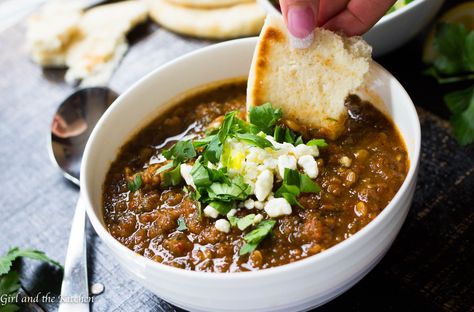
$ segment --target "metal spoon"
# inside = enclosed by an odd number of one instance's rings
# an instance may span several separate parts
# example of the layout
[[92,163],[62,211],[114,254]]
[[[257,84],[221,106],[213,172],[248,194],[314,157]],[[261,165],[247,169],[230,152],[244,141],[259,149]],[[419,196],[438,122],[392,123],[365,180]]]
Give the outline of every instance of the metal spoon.
[[[109,106],[119,96],[113,91],[107,87],[82,88],[69,96],[59,107],[53,119],[51,130],[51,146],[50,153],[51,159],[63,173],[68,180],[79,186],[79,177],[81,161],[86,143],[96,123]],[[89,305],[86,252],[85,221],[85,209],[80,194],[72,222],[64,269],[64,275],[61,288],[61,300],[59,304],[59,312],[89,311]]]

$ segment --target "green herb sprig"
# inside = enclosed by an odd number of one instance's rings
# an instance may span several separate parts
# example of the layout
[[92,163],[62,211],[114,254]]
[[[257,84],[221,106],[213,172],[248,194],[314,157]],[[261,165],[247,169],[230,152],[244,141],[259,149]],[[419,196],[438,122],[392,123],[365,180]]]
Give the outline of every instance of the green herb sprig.
[[[0,257],[0,297],[7,299],[12,298],[16,296],[21,286],[18,272],[11,270],[13,262],[18,258],[23,257],[43,261],[51,264],[63,269],[62,265],[46,256],[43,252],[32,249],[20,249],[17,247],[12,247],[4,256]],[[5,312],[12,312],[20,310],[19,306],[14,303],[7,303],[0,306],[0,311]]]
[[242,246],[239,252],[240,255],[244,255],[250,253],[255,250],[260,243],[265,238],[271,233],[274,226],[276,222],[275,220],[264,220],[258,224],[256,228],[243,237],[246,242],[246,244]]
[[[436,30],[434,45],[437,55],[431,67],[424,72],[435,78],[441,84],[451,83],[474,80],[474,30],[468,31],[463,24],[438,23]],[[454,135],[461,145],[466,145],[474,142],[474,84],[466,89],[449,93],[444,96],[444,101],[448,107],[452,114],[450,121],[453,128]]]

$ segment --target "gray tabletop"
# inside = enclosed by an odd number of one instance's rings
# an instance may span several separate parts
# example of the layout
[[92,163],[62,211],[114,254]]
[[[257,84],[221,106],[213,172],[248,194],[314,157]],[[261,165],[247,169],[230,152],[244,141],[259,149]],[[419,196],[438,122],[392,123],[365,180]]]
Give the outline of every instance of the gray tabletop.
[[[474,311],[474,255],[472,244],[474,237],[474,148],[460,148],[452,138],[447,123],[424,109],[420,109],[423,134],[423,149],[421,172],[414,203],[404,227],[389,253],[371,273],[347,293],[322,308],[321,311],[345,310],[350,311],[420,311]],[[58,105],[74,89],[63,82],[64,70],[44,70],[29,61],[24,44],[24,23],[0,33],[0,213],[0,254],[6,252],[10,246],[30,247],[45,251],[52,258],[64,262],[71,219],[78,195],[78,189],[66,181],[51,163],[48,156],[49,130],[52,117]],[[95,297],[92,306],[93,311],[176,311],[174,307],[161,300],[126,276],[89,225],[88,231],[89,283],[103,283],[105,292]],[[182,37],[148,23],[131,33],[131,47],[109,85],[118,92],[122,92],[139,78],[162,64],[181,55],[209,44],[208,42]],[[419,43],[416,39],[406,47],[378,61],[395,73],[405,86],[417,105],[428,109],[443,117],[447,116],[436,84],[420,74]],[[15,264],[21,274],[22,286],[29,295],[51,292],[58,294],[62,272],[34,261],[25,261]],[[55,310],[55,304],[42,303],[38,305],[22,306],[26,310]]]

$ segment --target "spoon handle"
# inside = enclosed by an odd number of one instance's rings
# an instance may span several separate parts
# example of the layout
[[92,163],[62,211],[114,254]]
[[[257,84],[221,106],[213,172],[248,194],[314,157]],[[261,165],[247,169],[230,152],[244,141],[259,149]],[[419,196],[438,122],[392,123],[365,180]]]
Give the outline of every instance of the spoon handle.
[[89,304],[87,272],[86,251],[85,222],[85,209],[81,195],[79,196],[72,223],[64,269],[64,275],[61,290],[61,299],[58,312],[82,312],[89,311]]

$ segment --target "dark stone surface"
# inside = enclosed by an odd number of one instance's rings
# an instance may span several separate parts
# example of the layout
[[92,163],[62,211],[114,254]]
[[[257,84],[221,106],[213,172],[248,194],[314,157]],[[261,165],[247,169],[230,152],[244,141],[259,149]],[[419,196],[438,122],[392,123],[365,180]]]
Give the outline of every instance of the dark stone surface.
[[[422,75],[423,66],[420,60],[422,35],[404,47],[378,60],[401,81],[420,110],[423,137],[421,169],[415,199],[406,222],[393,246],[377,267],[355,286],[343,295],[318,310],[325,311],[474,311],[474,208],[474,149],[470,147],[461,148],[451,137],[448,123],[442,120],[448,117],[441,97],[446,88],[441,88],[431,79]],[[5,253],[10,246],[31,247],[45,251],[52,258],[64,262],[70,224],[79,190],[65,180],[48,159],[49,128],[52,117],[60,101],[74,90],[62,81],[64,72],[60,70],[43,70],[28,60],[24,42],[24,25],[22,24],[0,33],[0,191],[0,211],[2,218],[0,225],[0,254]],[[105,285],[105,292],[93,299],[92,311],[176,311],[174,307],[163,301],[133,281],[120,270],[115,260],[89,226],[88,230],[89,276],[90,285],[99,282]],[[138,79],[158,66],[178,56],[209,44],[202,41],[178,36],[151,24],[142,27],[131,35],[132,47],[112,79],[110,86],[118,92],[123,91]],[[21,274],[24,290],[30,295],[52,293],[59,294],[61,272],[44,264],[29,260],[15,264]],[[35,311],[55,311],[55,304],[25,305],[22,310]],[[446,7],[461,1],[448,1]]]

